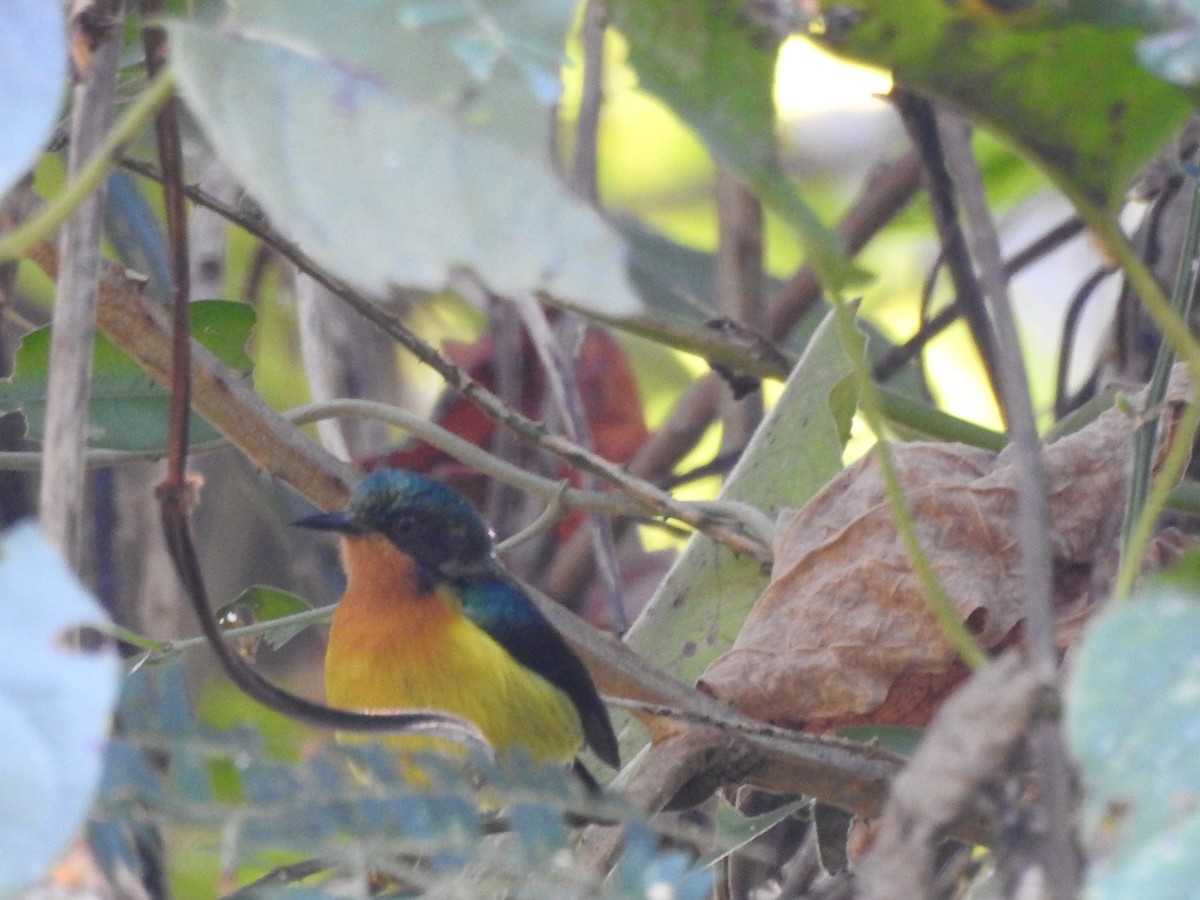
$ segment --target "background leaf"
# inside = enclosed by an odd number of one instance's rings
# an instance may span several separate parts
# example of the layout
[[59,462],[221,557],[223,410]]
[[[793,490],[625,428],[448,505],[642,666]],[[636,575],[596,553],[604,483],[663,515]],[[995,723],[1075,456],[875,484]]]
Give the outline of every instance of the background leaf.
[[1200,854],[1195,852],[1200,829],[1200,581],[1189,584],[1167,583],[1148,588],[1142,595],[1110,609],[1093,624],[1078,650],[1066,697],[1066,731],[1086,782],[1087,794],[1083,810],[1084,828],[1094,854],[1089,874],[1089,896],[1100,898],[1151,897],[1193,897],[1200,878]]
[[58,112],[60,99],[66,83],[66,27],[63,4],[31,0],[7,0],[0,8],[0,107],[4,115],[4,140],[0,142],[0,194],[5,193],[16,179],[27,171],[50,136]]
[[[312,608],[308,602],[295,594],[265,585],[255,585],[246,589],[233,600],[214,611],[214,616],[223,627],[231,628],[278,619],[301,612],[306,612]],[[273,649],[279,649],[307,627],[308,623],[274,629],[263,636]]]
[[333,6],[319,0],[256,0],[231,8],[225,26],[258,40],[297,48],[313,58],[332,60],[383,83],[396,93],[443,110],[497,138],[533,162],[548,162],[553,108],[559,97],[559,74],[575,4],[566,0],[353,0]]
[[813,37],[826,48],[854,59],[891,70],[896,80],[907,88],[949,101],[1032,157],[1070,195],[1103,210],[1113,210],[1122,202],[1130,178],[1179,127],[1193,105],[1186,95],[1141,67],[1134,52],[1140,33],[1132,28],[1106,29],[1076,22],[1021,27],[998,25],[942,0],[852,0],[821,4],[826,13],[812,30]]
[[839,239],[821,223],[779,165],[775,150],[774,78],[780,40],[764,26],[756,25],[739,5],[678,0],[616,0],[608,5],[612,21],[629,43],[631,61],[644,88],[660,97],[688,124],[699,133],[714,156],[739,173],[800,236],[810,262],[828,285],[841,286],[859,275],[843,253]]
[[[165,448],[168,410],[168,393],[149,379],[141,368],[102,335],[97,335],[93,349],[93,373],[89,413],[91,446],[125,450],[148,451]],[[48,380],[50,329],[49,325],[25,334],[17,353],[12,377],[0,383],[0,408],[23,410],[28,424],[28,436],[35,441],[43,438]],[[228,365],[240,372],[249,373],[252,364],[244,349],[255,322],[255,310],[247,304],[216,299],[189,304],[192,335]],[[192,415],[190,429],[193,441],[204,441],[217,439],[220,435],[198,416]]]
[[[464,72],[464,54],[480,75],[512,67],[486,53],[493,66],[481,65],[479,44],[425,32],[419,13],[447,9],[462,17],[459,5],[396,4],[361,0],[358,14],[317,17],[326,26],[313,35],[300,9],[272,17],[272,30],[232,21],[221,30],[180,23],[170,26],[180,89],[220,155],[237,177],[250,187],[272,219],[321,263],[367,291],[379,293],[396,286],[440,291],[466,269],[501,296],[544,291],[566,304],[620,317],[641,308],[627,276],[624,243],[594,209],[574,198],[550,170],[529,160],[525,140],[513,140],[513,127],[480,127],[475,116],[488,123],[529,112],[529,103],[506,109],[459,107],[467,92],[439,94],[430,81],[444,72]],[[390,40],[403,34],[407,21],[424,36],[426,69],[415,75],[402,66],[384,69],[385,63],[405,56]],[[360,27],[372,10],[391,10],[391,25],[366,35]],[[543,104],[547,100],[530,87],[542,81],[526,69],[517,82]],[[301,23],[287,34],[281,30],[284,19]]]
[[[773,517],[784,507],[799,507],[842,468],[842,452],[857,400],[849,365],[830,311],[786,383],[784,391],[751,440],[736,468],[731,472],[719,499],[749,503]],[[732,644],[750,608],[769,580],[753,559],[736,557],[728,550],[703,537],[693,537],[625,638],[633,649],[681,679],[691,681]],[[633,739],[627,735],[622,753],[627,756]]]

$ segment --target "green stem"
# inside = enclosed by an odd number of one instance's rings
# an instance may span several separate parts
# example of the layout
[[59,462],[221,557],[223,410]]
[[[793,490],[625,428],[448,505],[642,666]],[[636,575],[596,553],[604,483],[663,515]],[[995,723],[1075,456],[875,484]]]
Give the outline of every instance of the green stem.
[[875,385],[881,413],[892,426],[918,434],[923,438],[957,442],[996,452],[1001,450],[1009,443],[1006,435],[951,415],[891,389]]
[[122,626],[112,623],[102,626],[98,626],[98,630],[116,640],[155,654],[165,653],[169,652],[172,646],[172,642],[152,639]]
[[979,669],[986,661],[986,655],[964,625],[939,580],[920,542],[890,450],[884,427],[884,418],[879,395],[871,378],[855,322],[854,313],[849,304],[839,298],[834,300],[840,337],[855,370],[862,414],[877,440],[876,449],[881,477],[897,531],[903,541],[911,564],[937,623],[961,659],[972,669]]
[[[207,640],[204,636],[174,640],[155,640],[118,625],[111,624],[99,630],[116,639],[149,652],[155,661],[189,650],[207,646]],[[223,631],[225,638],[234,639],[264,635],[277,630],[326,622],[332,615],[336,605],[328,605]]]
[[76,179],[68,183],[63,192],[35,216],[0,238],[0,263],[20,258],[34,245],[48,238],[60,224],[68,218],[85,198],[95,190],[107,171],[112,157],[123,144],[132,138],[153,115],[160,105],[170,96],[174,83],[173,77],[169,70],[164,70],[150,81],[145,91],[129,106],[111,131],[103,145]]
[[[1127,542],[1145,505],[1153,470],[1160,430],[1156,417],[1135,429],[1134,437],[1134,451],[1122,537]],[[1188,219],[1183,239],[1171,299],[1171,306],[1185,322],[1189,321],[1196,284],[1196,277],[1193,266],[1200,243],[1200,182],[1190,179],[1191,186]],[[1172,365],[1176,357],[1170,344],[1164,340],[1159,346],[1143,406],[1148,410],[1156,409],[1166,397]]]
[[1114,584],[1113,595],[1120,600],[1130,594],[1137,577],[1144,552],[1153,535],[1155,524],[1188,460],[1193,436],[1200,421],[1200,404],[1196,393],[1200,388],[1200,345],[1195,342],[1185,321],[1173,308],[1153,275],[1133,249],[1115,220],[1100,212],[1080,207],[1080,211],[1124,270],[1126,278],[1161,331],[1164,339],[1187,366],[1192,382],[1192,397],[1180,416],[1172,444],[1164,459],[1143,506],[1126,540],[1120,568]]

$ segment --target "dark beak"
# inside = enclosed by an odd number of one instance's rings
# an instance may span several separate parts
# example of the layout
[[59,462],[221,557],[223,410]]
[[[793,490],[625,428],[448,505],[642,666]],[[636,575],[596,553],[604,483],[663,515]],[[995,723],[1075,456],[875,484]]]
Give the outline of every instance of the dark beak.
[[325,531],[331,531],[351,535],[359,535],[367,533],[370,529],[358,522],[343,511],[318,514],[299,519],[291,523],[293,526]]

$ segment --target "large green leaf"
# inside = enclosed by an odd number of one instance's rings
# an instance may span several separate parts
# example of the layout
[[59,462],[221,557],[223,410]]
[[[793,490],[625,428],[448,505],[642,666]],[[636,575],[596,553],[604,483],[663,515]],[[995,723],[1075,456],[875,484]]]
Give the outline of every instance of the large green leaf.
[[[261,0],[243,3],[220,28],[178,23],[171,26],[173,60],[181,91],[218,153],[279,226],[319,262],[363,290],[380,293],[395,285],[440,291],[468,272],[497,294],[545,292],[566,304],[616,317],[641,308],[627,275],[625,247],[619,237],[596,211],[574,197],[534,152],[550,145],[551,110],[562,43],[544,24],[554,20],[563,35],[571,20],[571,5],[543,0],[517,4],[367,0],[338,4]],[[521,30],[527,20],[538,23],[531,33]]]
[[[0,728],[5,737],[0,744],[0,779],[5,786],[0,798],[0,896],[11,897],[40,877],[77,832],[101,777],[104,747],[118,688],[119,664],[115,648],[95,638],[95,631],[108,625],[105,613],[34,526],[27,522],[6,532],[0,542]],[[73,641],[70,635],[83,626],[93,630],[93,642]]]
[[641,86],[660,97],[701,136],[714,156],[737,172],[797,231],[811,263],[827,286],[841,286],[859,275],[844,254],[839,239],[819,221],[778,163],[775,147],[774,71],[780,40],[767,29],[750,21],[742,4],[709,2],[705,0],[613,0],[607,5],[613,22],[629,43],[630,61],[637,72]]
[[393,92],[455,115],[460,121],[474,124],[532,160],[546,158],[550,146],[551,110],[558,97],[563,50],[575,8],[574,0],[345,0],[333,5],[324,0],[254,0],[231,6],[224,29],[293,49],[302,54],[334,63],[381,82]]
[[[857,400],[851,366],[838,335],[832,311],[817,330],[774,407],[761,424],[719,497],[752,505],[773,518],[782,508],[800,507],[842,468],[842,454]],[[732,644],[751,607],[769,580],[755,560],[737,556],[704,536],[694,536],[653,597],[626,635],[628,645],[677,677],[690,682],[700,675],[712,660]]]
[[1194,559],[1186,576],[1154,585],[1140,596],[1107,611],[1091,627],[1077,652],[1066,698],[1065,725],[1085,782],[1084,833],[1094,855],[1089,870],[1088,896],[1116,900],[1135,897],[1196,898],[1200,875],[1200,616],[1200,572]]
[[812,25],[812,36],[826,47],[845,56],[891,70],[900,85],[948,101],[1012,143],[1040,165],[1075,200],[1109,212],[1119,207],[1131,177],[1177,129],[1193,106],[1186,94],[1142,68],[1134,51],[1142,32],[1132,28],[1103,28],[1081,22],[1048,20],[1018,27],[971,14],[969,4],[953,4],[938,0],[827,0],[821,4],[826,13]]
[[[151,381],[137,364],[102,335],[97,335],[93,349],[93,368],[89,422],[89,445],[120,450],[148,451],[165,449],[169,394]],[[0,383],[0,409],[22,409],[27,420],[30,439],[43,439],[48,385],[50,328],[44,327],[25,335],[17,352],[13,376]],[[255,321],[254,309],[246,303],[214,300],[189,304],[192,336],[238,372],[249,373],[252,364],[244,349]],[[189,427],[192,440],[203,441],[219,438],[218,433],[194,414]]]
[[1200,86],[1200,2],[1194,0],[1070,0],[1066,5],[1066,13],[1074,19],[1103,26],[1133,26],[1143,29],[1148,33],[1137,43],[1138,58],[1147,69],[1165,80],[1192,90]]

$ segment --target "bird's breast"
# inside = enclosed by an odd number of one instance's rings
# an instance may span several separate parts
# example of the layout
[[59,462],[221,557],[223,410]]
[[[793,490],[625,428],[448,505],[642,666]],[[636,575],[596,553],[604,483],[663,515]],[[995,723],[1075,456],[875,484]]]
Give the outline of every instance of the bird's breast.
[[346,709],[384,711],[422,708],[444,710],[472,721],[499,751],[519,744],[536,759],[568,762],[583,742],[579,717],[569,697],[540,676],[516,662],[503,647],[462,614],[458,599],[443,585],[421,594],[414,564],[382,537],[375,535],[347,539],[342,546],[349,584],[332,618],[326,661],[326,690],[329,703]]

